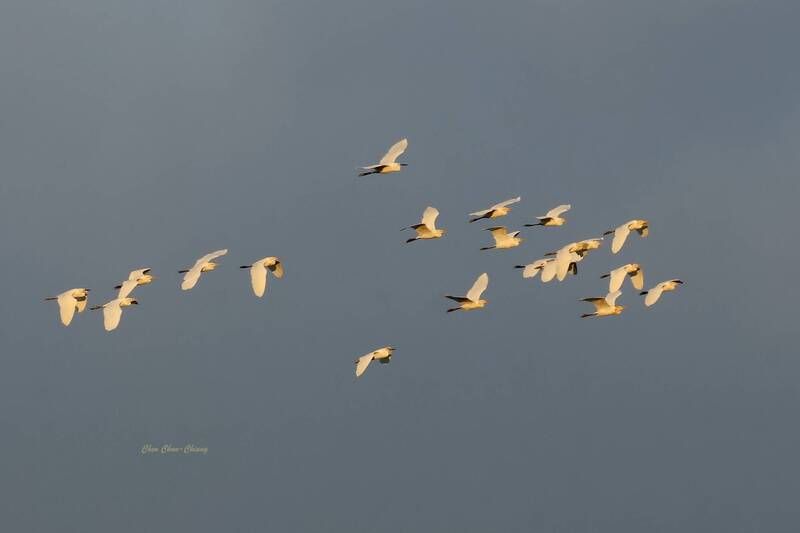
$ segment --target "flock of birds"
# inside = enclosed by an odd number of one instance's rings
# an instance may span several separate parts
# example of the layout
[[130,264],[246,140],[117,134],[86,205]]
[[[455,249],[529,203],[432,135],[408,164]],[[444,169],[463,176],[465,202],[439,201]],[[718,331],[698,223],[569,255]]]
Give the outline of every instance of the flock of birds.
[[[577,264],[585,258],[591,250],[600,248],[605,236],[613,235],[611,250],[614,255],[620,251],[632,230],[646,238],[649,233],[649,224],[647,220],[635,219],[624,223],[598,237],[569,243],[529,264],[514,267],[522,270],[522,278],[533,278],[538,274],[543,284],[556,279],[562,282],[568,274],[577,275]],[[656,303],[664,292],[675,291],[683,282],[679,279],[671,279],[659,283],[645,291],[643,268],[637,263],[627,263],[601,276],[610,280],[606,296],[580,299],[594,305],[596,311],[582,314],[581,318],[620,315],[626,307],[616,304],[626,277],[644,298],[644,305],[649,307]],[[91,310],[103,310],[104,330],[111,331],[117,328],[122,317],[123,308],[138,304],[138,299],[130,296],[137,287],[152,283],[155,278],[148,267],[131,271],[127,279],[115,287],[118,291],[116,297],[103,305],[93,306]],[[257,298],[265,294],[269,272],[277,278],[283,277],[283,265],[279,257],[269,256],[239,268],[249,269],[252,289]],[[62,324],[69,326],[76,312],[81,313],[86,309],[90,288],[73,288],[44,300],[57,301]],[[485,307],[489,301],[481,298],[489,283],[488,273],[479,275],[465,296],[444,295],[459,304],[446,312],[477,310]],[[397,162],[397,158],[404,153],[408,145],[407,139],[402,139],[393,145],[377,164],[361,167],[359,176],[400,172],[406,164]],[[197,259],[192,267],[178,272],[184,274],[180,288],[185,291],[194,288],[203,273],[215,270],[218,265],[214,260],[227,254],[227,248],[206,254]],[[437,239],[445,236],[446,230],[435,227],[439,211],[430,205],[424,211],[420,222],[402,229],[412,229],[417,234],[405,242]],[[519,231],[509,232],[505,226],[492,226],[484,229],[491,232],[494,244],[480,250],[500,250],[518,247],[523,241]],[[470,213],[470,223],[485,219],[495,219],[507,216],[522,197],[516,197],[496,204],[486,209]],[[356,377],[360,377],[374,359],[383,364],[389,363],[395,348],[386,346],[359,357],[355,362]],[[562,215],[571,209],[571,205],[563,204],[552,209],[543,216],[535,217],[539,221],[524,227],[562,227],[567,221]]]

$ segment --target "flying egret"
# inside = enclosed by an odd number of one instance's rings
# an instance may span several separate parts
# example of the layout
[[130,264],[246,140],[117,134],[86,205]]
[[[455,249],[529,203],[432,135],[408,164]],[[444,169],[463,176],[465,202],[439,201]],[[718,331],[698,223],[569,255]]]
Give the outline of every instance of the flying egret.
[[511,210],[510,205],[520,201],[522,197],[516,197],[496,204],[489,208],[481,211],[470,213],[470,216],[476,217],[469,220],[469,222],[474,222],[478,220],[486,218],[488,219],[501,217],[507,215]]
[[142,269],[134,270],[129,275],[128,279],[121,284],[114,287],[114,288],[119,290],[117,298],[123,298],[129,296],[133,289],[139,286],[149,284],[156,278],[150,274],[151,268],[144,268]]
[[632,285],[637,289],[641,291],[643,287],[644,279],[644,275],[641,266],[637,263],[628,263],[611,271],[608,273],[601,276],[601,278],[610,278],[609,283],[609,292],[613,292],[621,288],[622,285],[626,276],[630,277]]
[[405,152],[408,145],[408,140],[404,138],[393,145],[381,159],[378,164],[368,166],[360,167],[362,171],[358,176],[364,176],[377,173],[383,174],[397,172],[401,171],[402,167],[407,166],[407,163],[397,163],[396,159]]
[[242,269],[250,269],[251,279],[251,284],[254,292],[257,297],[262,297],[265,291],[267,283],[267,269],[273,273],[276,278],[283,278],[283,266],[281,261],[277,257],[271,256],[259,260],[250,265],[241,266]]
[[460,297],[445,295],[446,298],[459,302],[460,306],[455,308],[451,308],[446,311],[449,313],[460,309],[466,311],[483,308],[489,301],[480,298],[482,293],[484,292],[488,285],[488,273],[482,273],[476,280],[471,288],[465,297]]
[[519,269],[523,269],[522,274],[523,278],[533,278],[550,263],[552,263],[556,260],[552,258],[543,258],[526,265],[518,265],[513,268]]
[[577,273],[577,265],[574,267],[571,266],[576,263],[575,258],[576,253],[581,259],[591,250],[599,248],[603,242],[601,237],[596,239],[589,239],[568,244],[564,246],[556,252],[551,252],[544,255],[555,255],[557,267],[557,277],[560,282],[564,279],[571,268],[575,268],[575,273]]
[[103,309],[104,325],[104,329],[107,331],[111,331],[117,328],[121,319],[122,313],[122,308],[132,305],[138,305],[138,300],[131,297],[125,297],[112,300],[102,305],[91,307],[91,310]]
[[72,288],[54,297],[47,297],[44,301],[57,301],[59,308],[60,317],[61,321],[64,326],[69,326],[76,310],[80,313],[85,309],[87,303],[89,288]]
[[205,255],[197,260],[193,266],[190,269],[177,271],[181,273],[185,274],[181,286],[181,290],[190,290],[195,286],[201,274],[201,273],[214,270],[219,264],[212,262],[213,259],[225,255],[229,251],[226,249],[222,249]]
[[495,242],[495,245],[481,248],[479,250],[502,249],[508,249],[516,247],[520,245],[524,239],[518,236],[520,232],[516,231],[508,233],[507,228],[502,226],[494,227],[486,228],[487,231],[490,231]]
[[563,213],[571,209],[571,205],[567,204],[563,204],[556,207],[547,212],[545,216],[535,217],[540,221],[535,224],[525,224],[525,227],[544,226],[560,226],[566,223],[566,219],[559,216]]
[[422,215],[421,222],[405,228],[402,230],[411,229],[416,231],[416,237],[410,238],[405,242],[408,243],[418,240],[436,239],[441,237],[446,233],[446,229],[436,229],[435,222],[440,212],[434,207],[429,206],[424,211]]
[[620,296],[621,291],[617,290],[608,294],[604,297],[588,298],[579,299],[582,301],[591,302],[597,310],[593,313],[582,314],[581,318],[591,317],[595,316],[599,317],[604,316],[617,315],[621,314],[624,309],[624,306],[615,304],[616,299]]
[[644,303],[647,307],[651,306],[657,302],[663,292],[667,292],[674,291],[680,285],[685,283],[679,279],[673,279],[659,283],[654,287],[647,291],[640,292],[640,295],[646,295]]
[[376,350],[360,357],[355,362],[356,367],[355,372],[358,379],[366,370],[372,360],[377,360],[383,364],[389,364],[394,350],[394,347],[387,346]]
[[611,247],[612,253],[616,254],[623,246],[631,230],[634,230],[638,232],[640,236],[647,237],[649,233],[649,225],[648,221],[639,219],[634,219],[623,224],[612,230],[605,232],[604,235],[614,234],[614,236]]

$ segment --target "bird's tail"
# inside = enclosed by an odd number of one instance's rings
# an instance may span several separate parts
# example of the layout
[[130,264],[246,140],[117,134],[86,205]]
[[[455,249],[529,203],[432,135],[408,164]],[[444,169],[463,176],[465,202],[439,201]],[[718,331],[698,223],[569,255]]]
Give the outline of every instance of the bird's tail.
[[414,238],[410,238],[406,240],[406,243],[410,243],[415,241],[418,240],[416,237]]
[[485,215],[482,216],[470,219],[469,221],[470,223],[483,219],[488,217]]
[[581,318],[585,318],[594,316],[597,314],[595,313],[586,313],[588,314],[583,314],[582,313]]
[[359,177],[367,176],[368,175],[377,173],[377,171],[373,170],[368,170],[370,171],[365,171],[358,174]]
[[97,306],[94,306],[90,307],[90,310],[96,310],[101,309],[104,307],[101,305]]
[[610,230],[605,232],[604,231],[603,236],[609,235],[614,233],[614,230]]
[[457,308],[451,308],[447,309],[447,313],[448,313],[460,310],[461,308],[459,307],[455,307]]
[[57,297],[47,297],[43,300],[46,301],[58,300],[57,299]]
[[606,273],[606,274],[601,275],[601,279],[607,278],[610,277],[610,273]]
[[123,286],[120,285],[118,285],[113,288],[117,289],[119,289]]
[[638,294],[643,295],[649,294],[648,293],[649,291],[643,291]]
[[186,269],[188,270],[179,270],[178,273],[186,273],[190,270]]
[[251,268],[251,265],[244,265],[239,267],[240,269],[244,269]]
[[544,225],[540,222],[539,222],[535,224],[526,224],[523,226],[528,227],[542,226]]
[[479,249],[481,250],[488,250],[493,249],[497,246],[490,246],[488,247],[483,247]]
[[513,267],[516,269],[522,269],[526,268],[526,265],[517,265]]

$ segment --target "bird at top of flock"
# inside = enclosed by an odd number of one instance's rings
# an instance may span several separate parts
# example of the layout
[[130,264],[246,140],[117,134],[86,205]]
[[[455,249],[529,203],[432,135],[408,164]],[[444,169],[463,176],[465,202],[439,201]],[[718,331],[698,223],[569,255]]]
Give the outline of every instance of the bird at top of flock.
[[397,163],[396,159],[406,151],[408,144],[408,140],[404,138],[392,145],[386,153],[377,164],[360,167],[361,172],[358,174],[360,177],[372,174],[384,174],[402,171],[402,167],[408,166],[406,163]]
[[76,310],[80,313],[85,310],[87,304],[89,288],[72,288],[57,295],[57,296],[45,298],[45,301],[57,301],[59,308],[60,317],[61,321],[64,326],[69,326]]
[[621,288],[622,285],[626,276],[630,277],[631,283],[636,289],[641,291],[643,289],[644,279],[644,275],[641,266],[637,263],[629,263],[610,271],[610,272],[602,275],[601,278],[609,278],[609,292],[613,292]]
[[617,290],[608,294],[604,297],[584,298],[579,300],[592,303],[595,307],[596,311],[593,313],[586,313],[581,315],[581,318],[617,315],[621,314],[625,307],[621,305],[615,305],[616,299],[621,295],[621,291]]
[[104,325],[104,329],[107,331],[111,331],[117,328],[122,316],[122,308],[134,305],[138,305],[138,300],[131,297],[125,297],[121,298],[117,298],[102,305],[92,307],[89,309],[94,310],[103,309]]
[[193,266],[189,269],[177,271],[184,274],[184,275],[181,285],[181,290],[190,290],[195,286],[202,273],[214,270],[219,265],[212,260],[228,253],[227,249],[222,250],[218,250],[205,255],[197,260]]
[[545,258],[536,260],[532,263],[525,265],[517,265],[513,268],[518,269],[523,269],[522,276],[524,278],[533,278],[549,264],[554,263],[555,259],[553,258]]
[[411,229],[416,230],[416,236],[406,240],[406,244],[418,240],[423,240],[436,239],[441,237],[446,233],[446,229],[436,229],[435,222],[440,212],[434,207],[428,206],[424,211],[422,215],[421,222],[404,228],[400,231]]
[[469,219],[470,223],[483,219],[500,218],[498,217],[506,216],[511,210],[510,205],[520,201],[522,197],[518,197],[509,199],[494,205],[487,209],[471,213],[469,215],[476,218]]
[[364,355],[355,360],[355,373],[357,378],[361,376],[366,370],[372,360],[376,360],[383,364],[389,364],[391,360],[392,355],[395,348],[390,346],[386,346]]
[[632,231],[637,231],[641,237],[647,237],[649,233],[649,222],[641,219],[635,219],[624,223],[612,230],[606,231],[603,235],[614,234],[611,247],[612,253],[616,254],[623,246],[631,230]]
[[[558,281],[562,281],[570,270],[574,268],[577,274],[576,255],[579,257],[578,261],[582,260],[584,256],[588,254],[589,251],[600,247],[603,239],[601,238],[588,239],[567,244],[555,252],[550,252],[544,255],[549,256],[555,255],[556,263],[556,273]],[[575,267],[571,266],[575,263]]]
[[525,224],[524,227],[529,227],[542,226],[546,227],[561,226],[566,223],[566,219],[560,216],[561,214],[570,210],[572,205],[568,204],[564,204],[556,207],[547,212],[546,215],[535,217],[540,221],[534,224]]
[[676,290],[678,286],[685,283],[679,279],[673,279],[659,283],[654,287],[646,291],[640,292],[640,295],[645,295],[645,306],[650,307],[658,301],[662,293]]
[[508,232],[506,227],[502,226],[485,228],[486,231],[490,231],[495,243],[494,245],[480,248],[480,250],[501,249],[508,249],[517,247],[523,242],[524,238],[518,236],[521,231]]
[[480,298],[487,287],[489,279],[487,273],[482,273],[476,280],[473,285],[467,293],[465,297],[461,297],[446,295],[444,297],[453,300],[459,303],[459,307],[447,309],[447,313],[459,310],[468,311],[483,308],[489,301]]
[[156,276],[149,274],[152,269],[150,268],[143,268],[130,272],[128,279],[119,285],[118,285],[113,288],[118,289],[118,294],[117,298],[124,298],[130,295],[130,294],[136,287],[152,283]]
[[253,291],[257,297],[262,297],[265,291],[267,283],[267,269],[272,272],[276,278],[282,278],[284,272],[282,263],[278,257],[270,256],[259,260],[250,265],[244,265],[239,267],[242,269],[250,269],[251,279],[251,283]]

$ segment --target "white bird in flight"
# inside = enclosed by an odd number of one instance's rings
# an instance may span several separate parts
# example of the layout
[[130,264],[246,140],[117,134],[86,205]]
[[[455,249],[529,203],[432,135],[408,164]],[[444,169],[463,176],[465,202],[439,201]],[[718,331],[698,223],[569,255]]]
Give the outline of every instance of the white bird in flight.
[[416,231],[416,237],[410,238],[405,242],[408,243],[418,240],[436,239],[441,237],[446,233],[446,229],[436,229],[435,222],[440,212],[434,207],[428,206],[422,214],[421,223],[406,227],[401,230],[412,229]]
[[47,297],[44,301],[57,301],[59,307],[60,319],[64,326],[69,326],[76,310],[80,313],[85,310],[87,304],[88,292],[92,289],[84,288],[74,288],[63,292],[55,297]]
[[397,172],[401,171],[403,167],[408,165],[405,163],[397,163],[396,159],[406,151],[408,144],[408,140],[404,138],[393,145],[381,159],[378,164],[368,166],[360,167],[362,171],[358,176],[364,176],[377,173],[383,174]]
[[132,305],[138,305],[138,300],[131,297],[125,297],[112,300],[102,305],[89,308],[93,310],[103,309],[104,325],[104,329],[107,331],[111,331],[117,328],[122,316],[122,308]]
[[533,278],[549,264],[554,262],[556,260],[553,258],[545,258],[536,260],[532,263],[525,265],[518,265],[513,268],[519,269],[523,269],[522,276],[524,278]]
[[124,298],[130,295],[131,292],[138,286],[150,284],[156,277],[148,273],[153,269],[149,268],[144,268],[130,272],[128,279],[119,285],[118,285],[113,288],[118,289],[118,294],[117,298]]
[[604,235],[614,234],[614,236],[611,247],[612,253],[616,254],[623,246],[631,230],[634,230],[638,232],[640,236],[647,237],[649,233],[649,225],[648,221],[639,219],[634,219],[623,224],[612,230],[605,232]]
[[470,216],[476,217],[469,220],[469,222],[474,222],[478,220],[486,218],[488,219],[501,217],[507,215],[511,210],[510,205],[520,201],[522,197],[516,197],[496,204],[489,208],[481,211],[470,213]]
[[201,273],[214,270],[219,265],[211,260],[224,255],[229,251],[226,249],[222,249],[205,255],[197,260],[191,268],[186,270],[180,270],[179,273],[185,274],[181,285],[181,290],[190,290],[195,286],[201,274]]
[[567,204],[563,204],[556,207],[547,212],[545,216],[535,217],[540,221],[535,224],[525,224],[525,227],[544,226],[550,227],[551,226],[560,226],[566,223],[566,219],[560,216],[563,213],[571,209],[571,205]]
[[372,360],[377,360],[383,364],[389,364],[394,350],[394,347],[387,346],[376,350],[360,357],[355,361],[356,369],[355,367],[356,378],[360,377],[366,370]]
[[592,303],[597,310],[593,313],[582,314],[581,318],[593,317],[595,316],[599,317],[606,316],[617,315],[621,314],[624,309],[624,306],[615,304],[616,299],[620,296],[621,291],[615,291],[608,294],[604,297],[588,298],[584,298],[580,300]]
[[242,269],[250,269],[251,279],[251,285],[256,296],[262,297],[265,291],[267,283],[267,269],[273,273],[276,278],[282,278],[284,272],[282,262],[277,257],[271,256],[259,260],[250,265],[241,266]]
[[654,287],[646,291],[641,292],[640,295],[646,295],[644,303],[647,307],[651,306],[657,302],[663,292],[668,292],[676,290],[678,286],[685,283],[679,279],[673,279],[659,283]]
[[551,252],[545,255],[555,255],[556,261],[557,277],[559,281],[562,281],[570,270],[574,268],[577,274],[577,267],[575,258],[576,254],[580,258],[579,261],[591,250],[599,248],[603,242],[601,237],[596,239],[589,239],[568,244],[564,246],[556,252]]
[[628,263],[611,271],[608,273],[601,276],[601,278],[610,278],[609,283],[609,292],[614,292],[621,288],[622,285],[626,276],[630,277],[632,285],[637,289],[641,291],[643,287],[644,279],[644,275],[641,266],[637,263]]
[[459,310],[466,311],[483,308],[489,301],[480,298],[482,294],[488,286],[488,273],[482,273],[476,280],[471,288],[468,292],[465,297],[460,297],[445,295],[446,298],[453,300],[459,303],[459,307],[447,309],[447,313]]
[[520,245],[524,239],[518,236],[521,231],[516,231],[508,233],[507,228],[502,226],[494,227],[486,228],[487,231],[490,231],[495,242],[495,245],[481,248],[479,250],[502,249],[508,249],[516,247]]

